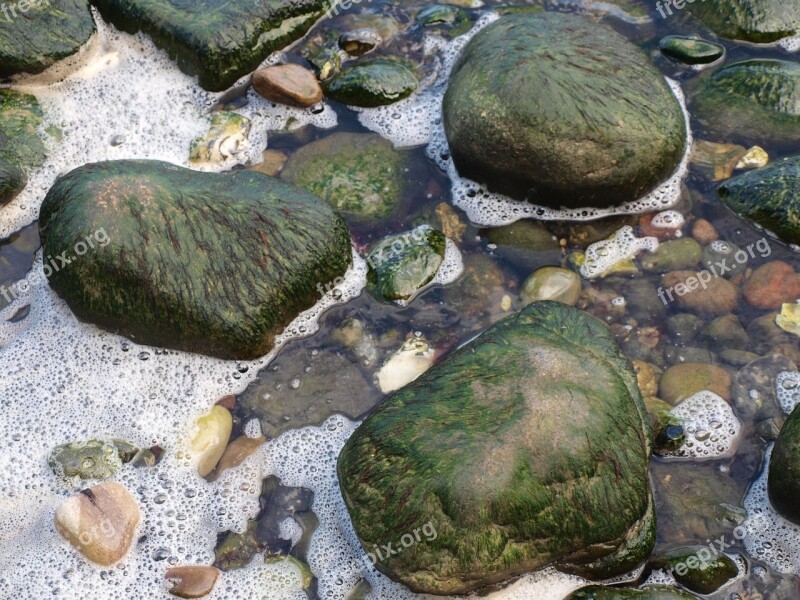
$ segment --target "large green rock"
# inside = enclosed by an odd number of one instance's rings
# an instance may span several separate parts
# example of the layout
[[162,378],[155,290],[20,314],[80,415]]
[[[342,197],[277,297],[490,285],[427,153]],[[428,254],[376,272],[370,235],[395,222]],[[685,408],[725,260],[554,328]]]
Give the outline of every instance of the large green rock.
[[771,231],[790,244],[800,244],[800,156],[794,156],[777,162],[760,169],[744,173],[725,182],[717,190],[724,204],[742,217],[755,223]]
[[800,524],[800,504],[798,500],[800,496],[800,406],[797,406],[784,423],[773,450],[770,460],[768,478],[768,493],[771,504],[782,516],[796,524]]
[[646,587],[642,589],[616,588],[596,585],[583,588],[571,594],[564,600],[697,600],[696,596],[672,587],[659,585]]
[[786,37],[797,35],[800,31],[800,4],[794,1],[774,0],[702,0],[688,5],[690,11],[706,25],[719,35],[726,38],[759,43],[771,43]]
[[771,143],[794,144],[800,135],[800,63],[769,59],[756,59],[730,64],[697,78],[688,86],[693,114],[706,129],[706,133],[719,139],[747,145]]
[[376,107],[392,104],[409,96],[416,90],[419,84],[416,74],[410,67],[398,60],[390,59],[377,59],[368,61],[354,63],[345,67],[338,73],[324,83],[324,89],[327,96],[344,104],[362,107]]
[[395,555],[378,557],[377,569],[419,593],[463,594],[551,564],[583,576],[603,578],[627,572],[648,557],[654,543],[655,527],[647,472],[650,452],[649,424],[633,370],[602,322],[577,309],[555,302],[537,302],[492,327],[477,338],[453,352],[413,382],[386,397],[378,409],[363,422],[344,447],[338,462],[339,483],[356,531],[367,552],[430,522],[437,534],[435,540],[419,542]]
[[[319,300],[321,285],[343,275],[352,260],[349,232],[343,220],[315,196],[252,170],[221,174],[195,172],[158,161],[128,160],[85,165],[58,179],[43,202],[40,214],[40,228],[45,256],[84,251],[51,275],[50,283],[78,317],[143,343],[229,358],[250,359],[264,355],[272,348],[275,337],[293,318]],[[92,240],[94,248],[87,248],[86,239]]]
[[480,32],[467,44],[453,70],[443,104],[444,125],[454,162],[462,176],[487,184],[489,188],[517,198],[553,206],[608,206],[639,198],[669,176],[679,164],[685,148],[686,132],[682,109],[664,79],[644,52],[619,34],[581,17],[558,13],[506,15]]
[[391,143],[374,134],[338,132],[304,146],[292,154],[281,173],[281,179],[310,191],[328,202],[332,207],[350,217],[365,220],[387,219],[401,202],[407,187],[408,178],[406,172],[410,155],[394,149]]
[[88,0],[31,0],[25,3],[10,1],[2,3],[0,17],[0,79],[20,73],[40,73],[55,63],[76,53],[89,39],[95,30],[95,26]]
[[25,186],[27,179],[27,171],[41,165],[46,157],[46,151],[38,132],[42,119],[42,112],[37,100],[34,96],[7,89],[0,89],[0,206],[14,198]]
[[274,51],[279,50],[303,36],[324,12],[325,1],[318,0],[93,0],[103,17],[122,30],[128,32],[144,31],[177,62],[178,66],[186,73],[199,76],[200,85],[210,91],[223,91],[241,77],[253,71]]

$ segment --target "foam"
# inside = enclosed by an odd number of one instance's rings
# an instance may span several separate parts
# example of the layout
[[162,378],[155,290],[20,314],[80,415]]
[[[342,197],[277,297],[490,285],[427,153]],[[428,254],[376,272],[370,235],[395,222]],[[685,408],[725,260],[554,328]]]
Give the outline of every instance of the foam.
[[442,67],[435,82],[403,101],[384,107],[369,109],[358,109],[360,123],[389,140],[397,147],[411,147],[427,144],[427,154],[451,179],[453,204],[465,211],[470,221],[477,225],[490,227],[506,225],[524,218],[533,218],[541,220],[564,220],[587,221],[615,215],[634,214],[669,209],[680,200],[681,182],[686,175],[693,138],[684,94],[678,82],[665,78],[683,111],[687,139],[685,151],[680,163],[671,176],[652,191],[640,199],[613,207],[601,209],[596,208],[556,209],[515,200],[501,194],[490,192],[485,186],[460,176],[451,158],[442,120],[442,102],[450,73],[462,49],[475,34],[499,18],[495,13],[488,13],[481,18],[469,32],[449,42],[438,36],[428,33],[425,39],[426,52],[442,55]]
[[602,276],[615,265],[622,261],[632,259],[641,251],[655,252],[659,245],[658,238],[650,237],[636,238],[632,227],[626,225],[619,229],[611,238],[593,243],[587,248],[584,261],[580,268],[581,275],[587,279],[591,279]]
[[667,210],[659,213],[652,218],[651,225],[654,227],[662,229],[679,229],[685,224],[685,217],[680,212],[673,210]]
[[800,402],[800,372],[794,371],[787,371],[779,373],[776,379],[776,395],[778,403],[782,411],[788,416]]
[[[57,177],[87,163],[118,159],[143,158],[166,161],[189,168],[189,150],[192,140],[205,134],[209,125],[209,111],[223,94],[206,92],[197,83],[197,79],[180,72],[165,52],[159,50],[147,36],[125,34],[106,24],[95,10],[98,31],[82,57],[84,65],[76,70],[57,64],[42,75],[17,79],[12,87],[37,96],[44,114],[41,134],[49,151],[47,162],[29,174],[29,183],[20,195],[0,210],[0,240],[36,220],[41,202]],[[261,98],[252,89],[248,94],[249,104],[235,111],[251,120],[252,126],[247,147],[230,160],[202,169],[220,171],[239,164],[253,164],[261,161],[268,131],[293,129],[310,124],[324,129],[337,125],[336,113],[328,105],[306,110],[276,105]],[[50,124],[59,127],[64,134],[60,142],[44,132]],[[281,60],[282,55],[276,52],[264,64],[273,64]]]
[[742,427],[729,404],[721,397],[709,391],[701,391],[682,402],[669,412],[683,422],[686,440],[682,446],[674,451],[665,451],[663,456],[697,459],[717,459],[731,456],[735,453],[740,437]]

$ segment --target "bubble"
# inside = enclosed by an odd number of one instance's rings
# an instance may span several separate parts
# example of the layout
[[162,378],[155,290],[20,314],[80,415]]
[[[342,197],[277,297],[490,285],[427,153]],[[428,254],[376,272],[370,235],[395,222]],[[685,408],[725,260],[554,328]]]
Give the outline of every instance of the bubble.
[[663,451],[664,456],[699,459],[716,459],[730,456],[735,452],[741,433],[741,424],[730,406],[723,398],[709,391],[702,391],[683,401],[669,412],[683,422],[686,439],[683,445],[675,451]]
[[779,373],[776,379],[776,395],[778,403],[782,410],[787,415],[791,413],[800,401],[800,372],[787,371]]

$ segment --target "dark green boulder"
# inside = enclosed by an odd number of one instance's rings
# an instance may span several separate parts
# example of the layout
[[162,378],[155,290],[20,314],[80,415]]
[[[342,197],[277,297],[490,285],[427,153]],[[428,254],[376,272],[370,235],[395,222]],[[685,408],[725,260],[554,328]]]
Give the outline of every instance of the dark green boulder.
[[709,64],[721,58],[725,53],[725,48],[718,44],[697,38],[677,36],[666,36],[660,40],[659,45],[662,54],[685,64],[695,65],[696,64]]
[[672,587],[660,585],[646,587],[642,589],[616,588],[596,585],[580,589],[568,596],[565,600],[697,600],[696,596]]
[[768,489],[769,499],[772,505],[779,514],[796,524],[800,524],[800,458],[800,406],[797,406],[784,423],[775,445],[770,459],[768,479]]
[[693,114],[705,128],[707,135],[723,140],[746,145],[767,143],[794,144],[800,136],[800,64],[790,61],[767,59],[756,59],[730,64],[701,76],[689,84],[688,89]]
[[685,153],[686,129],[681,107],[665,80],[644,52],[618,33],[582,17],[558,13],[506,15],[481,31],[468,43],[454,67],[443,103],[444,126],[453,159],[461,175],[485,184],[496,192],[550,206],[610,206],[639,198],[671,175]]
[[352,260],[349,232],[342,219],[317,197],[270,177],[251,171],[216,174],[196,172],[158,161],[128,160],[89,164],[59,178],[42,203],[39,226],[45,255],[83,253],[51,273],[50,284],[78,317],[142,343],[234,359],[253,359],[271,350],[274,336],[302,311],[319,301],[321,286],[344,274]]
[[771,231],[787,243],[800,245],[800,156],[787,158],[762,168],[742,174],[725,182],[717,189],[723,204],[743,218]]
[[652,566],[667,571],[682,586],[695,593],[706,595],[712,594],[721,588],[738,575],[739,570],[735,562],[727,555],[718,553],[707,546],[676,548],[660,556],[652,561]]
[[326,3],[321,0],[93,0],[103,17],[121,30],[131,33],[142,31],[147,34],[176,61],[181,70],[191,75],[198,75],[200,86],[211,91],[220,91],[229,87],[241,77],[253,71],[274,51],[279,50],[302,37],[323,13]]
[[786,37],[797,35],[800,31],[800,4],[794,1],[774,0],[701,0],[687,5],[690,12],[716,33],[724,38],[760,43],[771,43]]
[[335,75],[324,83],[324,90],[327,97],[347,105],[362,107],[376,107],[392,104],[409,96],[416,90],[419,84],[417,77],[413,70],[400,61],[391,59],[377,59],[369,61],[353,63],[343,68]]
[[340,486],[358,537],[367,551],[429,523],[436,533],[435,539],[421,541],[395,555],[378,557],[376,568],[418,593],[464,594],[555,563],[560,570],[602,579],[630,571],[649,556],[656,533],[647,471],[651,448],[649,425],[633,369],[602,322],[577,309],[555,302],[537,302],[494,326],[450,354],[410,384],[386,397],[347,442],[337,462]]
[[41,165],[46,157],[46,151],[38,132],[42,119],[42,112],[37,100],[34,96],[7,89],[0,89],[0,206],[14,198],[25,187],[28,171]]
[[24,188],[26,181],[26,174],[17,166],[0,160],[0,206],[4,205],[12,199]]
[[[88,0],[28,0],[24,3],[11,1],[2,2],[0,17],[0,79],[20,73],[40,73],[55,63],[76,53],[89,39],[95,30],[95,26]],[[27,6],[27,10],[22,11],[23,5]]]

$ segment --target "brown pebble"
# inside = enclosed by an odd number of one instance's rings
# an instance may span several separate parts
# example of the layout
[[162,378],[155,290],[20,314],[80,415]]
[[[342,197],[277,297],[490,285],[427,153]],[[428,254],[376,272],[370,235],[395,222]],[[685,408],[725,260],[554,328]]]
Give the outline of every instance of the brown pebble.
[[187,599],[203,597],[210,593],[218,578],[220,571],[216,568],[212,566],[195,565],[193,566],[181,566],[169,568],[166,574],[166,579],[172,582],[173,584],[169,591],[172,595]]
[[236,397],[233,395],[227,395],[218,400],[216,404],[225,408],[232,411],[235,406],[236,401]]
[[713,225],[708,221],[704,219],[699,219],[693,224],[692,231],[692,237],[699,243],[703,245],[707,245],[719,239],[719,235]]
[[[734,311],[738,298],[738,288],[723,277],[714,277],[707,271],[700,273],[692,271],[675,271],[666,274],[659,289],[659,296],[665,304],[675,303],[682,308],[702,315],[717,316],[725,315]],[[706,279],[704,287],[701,279]]]
[[321,101],[323,97],[323,91],[314,74],[303,67],[293,64],[271,66],[257,71],[252,75],[252,83],[254,88],[262,97],[277,103],[300,108],[307,108]]

